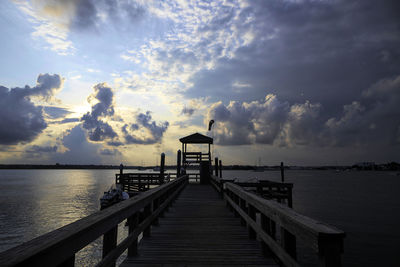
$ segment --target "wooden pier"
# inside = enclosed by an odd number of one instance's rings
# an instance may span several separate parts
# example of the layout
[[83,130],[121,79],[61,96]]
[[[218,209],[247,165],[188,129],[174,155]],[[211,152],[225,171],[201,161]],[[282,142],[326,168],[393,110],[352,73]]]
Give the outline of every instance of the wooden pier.
[[[191,176],[201,183],[189,183],[191,177],[187,174],[180,172],[181,152],[177,154],[177,168],[176,177],[165,179],[162,154],[160,174],[123,174],[122,167],[120,174],[116,176],[116,182],[120,184],[128,191],[140,192],[133,197],[6,251],[0,253],[0,266],[56,266],[69,267],[75,265],[75,254],[83,248],[103,236],[102,259],[95,266],[115,266],[118,258],[127,250],[127,257],[121,266],[243,266],[300,266],[297,248],[300,242],[306,244],[315,254],[320,266],[329,267],[341,267],[341,257],[345,232],[297,213],[291,207],[292,184],[268,182],[234,184],[234,180],[223,179],[221,169],[222,163],[216,159],[216,175],[211,175],[210,146],[213,140],[196,134],[182,139],[184,145],[183,166],[195,163],[200,165],[200,175]],[[187,143],[209,143],[209,151],[206,155],[206,161],[197,157],[194,162],[188,161],[194,152],[187,152]],[[128,236],[118,243],[118,225],[127,219]],[[288,206],[281,203],[284,199]]]
[[277,266],[276,262],[270,257],[263,256],[259,242],[248,238],[246,230],[241,227],[240,223],[228,209],[216,191],[209,185],[189,184],[183,191],[163,218],[159,218],[159,225],[152,228],[151,237],[143,239],[139,245],[138,255],[134,257],[129,257],[121,266],[125,267],[136,266],[257,266]]

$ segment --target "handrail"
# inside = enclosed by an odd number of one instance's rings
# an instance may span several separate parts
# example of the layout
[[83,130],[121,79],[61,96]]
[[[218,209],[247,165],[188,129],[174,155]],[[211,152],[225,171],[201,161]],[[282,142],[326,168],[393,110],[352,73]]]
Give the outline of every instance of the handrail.
[[[38,237],[32,240],[0,253],[0,266],[54,266],[62,264],[64,266],[74,266],[75,253],[104,234],[103,247],[103,259],[98,266],[110,266],[115,265],[115,261],[128,247],[128,256],[137,253],[137,237],[142,231],[144,236],[150,235],[150,225],[155,222],[160,214],[169,206],[171,202],[186,185],[188,181],[188,176],[184,175],[170,182],[143,193],[133,198],[123,201],[101,211],[95,213],[70,224]],[[117,246],[117,234],[118,224],[128,218],[129,228],[129,236]]]
[[[238,185],[229,182],[225,184],[224,197],[230,207],[234,210],[235,214],[242,218],[242,223],[247,225],[250,237],[254,239],[257,234],[262,241],[263,248],[269,247],[273,252],[285,266],[300,266],[296,259],[296,238],[304,240],[312,249],[318,253],[320,266],[341,266],[341,254],[343,251],[343,238],[346,236],[344,232],[329,225],[317,221],[302,215],[287,207],[276,202],[268,200],[246,191]],[[281,231],[279,243],[276,236],[276,224],[280,225]],[[256,220],[258,212],[260,215],[260,221]]]

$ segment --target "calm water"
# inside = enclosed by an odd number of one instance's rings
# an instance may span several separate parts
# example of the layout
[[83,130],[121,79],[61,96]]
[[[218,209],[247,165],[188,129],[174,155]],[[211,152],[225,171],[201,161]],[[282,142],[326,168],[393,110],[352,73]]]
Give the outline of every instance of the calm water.
[[[400,266],[400,257],[398,251],[398,244],[400,240],[400,204],[398,191],[400,187],[400,177],[393,172],[342,172],[338,173],[331,171],[286,171],[286,181],[294,183],[293,197],[295,210],[306,215],[334,225],[346,232],[344,262],[344,266]],[[99,209],[99,199],[102,195],[114,182],[116,170],[0,170],[0,252],[93,213]],[[99,239],[79,253],[77,257],[79,265],[93,265],[101,256],[101,240]],[[237,178],[255,178],[279,181],[280,176],[279,172],[224,171],[224,177]],[[126,234],[126,228],[121,225],[119,233]],[[93,256],[96,260],[92,261]]]

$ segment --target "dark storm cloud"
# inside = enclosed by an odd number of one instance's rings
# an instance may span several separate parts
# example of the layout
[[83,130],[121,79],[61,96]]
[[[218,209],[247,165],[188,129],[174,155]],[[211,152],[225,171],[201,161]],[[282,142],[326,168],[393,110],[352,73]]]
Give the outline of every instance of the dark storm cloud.
[[[364,90],[377,81],[400,73],[400,35],[399,4],[395,1],[375,1],[371,0],[349,1],[251,1],[249,7],[241,10],[238,16],[242,21],[238,24],[234,24],[234,20],[227,17],[223,23],[216,21],[208,26],[213,31],[221,31],[233,25],[237,26],[239,37],[251,29],[254,35],[252,43],[237,50],[234,57],[221,57],[212,70],[203,70],[192,76],[191,81],[194,85],[187,93],[187,97],[210,97],[218,100],[230,93],[230,100],[247,100],[259,99],[270,93],[274,93],[284,100],[294,103],[303,102],[308,99],[312,102],[321,102],[324,106],[324,112],[327,116],[336,115],[341,112],[341,107],[357,99]],[[245,87],[235,86],[246,83]]]
[[216,143],[222,145],[269,144],[292,147],[297,146],[339,147],[350,146],[373,146],[380,145],[382,150],[385,146],[389,148],[400,145],[400,111],[398,107],[400,100],[400,76],[391,79],[380,81],[364,91],[361,101],[355,101],[343,106],[342,111],[336,116],[328,118],[322,112],[324,108],[322,104],[306,101],[301,104],[290,105],[287,101],[282,102],[274,95],[267,95],[263,101],[243,102],[233,101],[226,105],[220,102],[211,106],[208,112],[207,119],[214,119],[216,123],[214,128]]
[[16,144],[20,142],[30,142],[42,132],[47,126],[44,117],[43,108],[40,106],[36,106],[31,100],[31,98],[39,98],[43,100],[47,100],[53,97],[56,92],[62,88],[63,79],[57,74],[52,75],[48,74],[39,74],[37,81],[37,85],[34,87],[25,86],[24,88],[13,88],[9,89],[0,85],[0,145],[9,145]]
[[118,136],[117,135],[110,125],[106,122],[102,121],[100,118],[110,117],[114,115],[114,97],[112,89],[104,83],[99,83],[93,87],[94,93],[88,98],[89,102],[93,99],[97,100],[99,102],[92,106],[92,110],[83,115],[81,119],[83,128],[87,130],[88,132],[89,139],[93,141],[102,141],[106,139],[112,139]]
[[153,144],[161,142],[162,137],[164,133],[167,129],[170,124],[166,121],[158,124],[154,121],[152,121],[152,117],[150,111],[145,112],[147,113],[139,113],[136,117],[136,122],[130,125],[126,124],[121,129],[124,135],[127,144]]
[[[189,79],[193,85],[186,93],[187,97],[207,97],[215,102],[223,98],[223,103],[215,104],[208,113],[219,125],[217,142],[226,145],[259,143],[286,146],[314,145],[319,146],[361,146],[366,147],[380,145],[382,150],[399,144],[400,136],[399,92],[400,76],[400,5],[399,1],[377,1],[369,0],[347,1],[272,1],[251,1],[248,7],[239,11],[238,16],[240,23],[227,16],[223,23],[216,20],[205,28],[211,33],[225,30],[233,25],[237,26],[239,37],[250,31],[254,36],[252,42],[237,49],[232,57],[222,57],[217,60],[214,68],[197,72]],[[262,98],[270,93],[279,98],[280,107],[273,113],[267,109],[271,107],[265,100],[255,104],[251,101]]]

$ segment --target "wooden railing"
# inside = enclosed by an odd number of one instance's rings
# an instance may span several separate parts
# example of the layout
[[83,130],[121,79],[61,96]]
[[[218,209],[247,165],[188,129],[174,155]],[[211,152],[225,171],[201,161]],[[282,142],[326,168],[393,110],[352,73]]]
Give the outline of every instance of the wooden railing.
[[293,184],[291,183],[284,183],[269,181],[265,181],[261,180],[257,182],[235,182],[233,183],[242,187],[254,189],[255,192],[262,197],[268,199],[276,199],[280,203],[283,201],[287,200],[287,205],[292,208],[293,204],[292,198],[292,194]]
[[[142,231],[144,237],[149,236],[151,231],[151,224],[158,224],[158,217],[168,208],[172,201],[186,185],[189,177],[185,175],[175,180],[143,193],[133,198],[121,202],[103,210],[27,242],[21,245],[0,253],[0,266],[74,266],[75,258],[75,254],[80,250],[103,235],[103,258],[97,266],[115,266],[116,259],[128,248],[128,256],[137,255],[137,243],[138,237]],[[128,237],[117,245],[117,234],[118,224],[128,218],[129,232]]]
[[183,155],[183,163],[199,163],[202,161],[210,161],[210,155],[209,153],[195,152],[184,152]]
[[[200,173],[186,173],[187,177],[188,175],[189,182],[199,182],[200,180]],[[169,174],[170,178],[171,179],[175,179],[177,174],[175,173],[177,172],[171,173],[172,172],[167,172],[166,175],[167,177]]]
[[[344,232],[333,227],[299,214],[293,210],[277,202],[265,199],[253,193],[246,191],[239,186],[229,182],[224,184],[222,188],[215,176],[211,179],[214,186],[223,192],[224,197],[228,205],[238,218],[240,216],[242,224],[247,226],[250,238],[254,238],[259,237],[264,252],[271,250],[273,253],[284,266],[298,266],[296,251],[297,246],[295,241],[298,239],[309,245],[318,255],[320,266],[341,266],[341,255],[343,252],[343,240],[345,236]],[[280,232],[276,233],[279,226]]]
[[137,191],[141,192],[146,191],[150,189],[152,185],[159,185],[169,181],[168,176],[166,175],[161,175],[161,173],[126,173],[122,174],[116,174],[116,184],[122,186],[122,190],[126,192],[137,192]]

